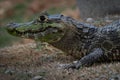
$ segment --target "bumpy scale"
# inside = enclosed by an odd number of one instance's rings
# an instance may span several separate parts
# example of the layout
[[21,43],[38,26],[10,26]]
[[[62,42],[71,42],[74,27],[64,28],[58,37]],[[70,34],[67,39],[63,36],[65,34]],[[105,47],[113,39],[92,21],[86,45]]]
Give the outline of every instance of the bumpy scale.
[[80,22],[73,19],[73,18],[62,15],[61,14],[49,15],[42,14],[38,19],[36,19],[33,21],[25,23],[12,23],[8,24],[7,28],[6,28],[9,33],[16,36],[20,36],[33,39],[36,37],[33,35],[36,35],[41,42],[47,42],[57,48],[60,49],[65,52],[69,55],[71,55],[76,58],[80,58],[79,59],[76,63],[66,64],[63,66],[61,67],[66,68],[75,68],[77,69],[81,67],[82,66],[90,65],[97,62],[103,62],[116,61],[120,61],[120,20],[116,21],[109,25],[102,27],[96,27],[92,25]]

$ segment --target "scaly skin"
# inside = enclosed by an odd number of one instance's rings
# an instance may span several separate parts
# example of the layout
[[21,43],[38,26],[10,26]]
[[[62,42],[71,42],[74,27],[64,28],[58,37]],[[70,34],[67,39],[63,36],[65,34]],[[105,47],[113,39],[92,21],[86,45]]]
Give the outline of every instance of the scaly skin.
[[[64,16],[60,14],[52,15],[46,15],[42,14],[39,18],[31,22],[26,23],[22,24],[16,23],[12,23],[8,24],[7,28],[6,28],[9,33],[13,35],[18,36],[34,39],[36,38],[42,42],[47,42],[52,45],[61,50],[75,57],[75,58],[79,58],[79,59],[76,63],[66,64],[61,67],[66,68],[75,68],[77,69],[83,66],[89,65],[98,62],[103,62],[116,61],[120,61],[120,20],[117,21],[112,23],[112,24],[102,27],[99,28],[89,24],[79,22],[70,17]],[[33,28],[37,27],[36,28],[36,29]],[[30,27],[31,25],[31,29]]]

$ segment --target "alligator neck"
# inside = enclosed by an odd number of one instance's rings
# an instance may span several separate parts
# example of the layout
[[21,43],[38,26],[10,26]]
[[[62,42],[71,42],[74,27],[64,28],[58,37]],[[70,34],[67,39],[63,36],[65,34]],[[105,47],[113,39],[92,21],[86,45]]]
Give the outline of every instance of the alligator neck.
[[[81,57],[87,53],[88,50],[89,52],[89,48],[90,42],[88,45],[86,43],[92,40],[89,40],[93,38],[97,35],[94,33],[96,33],[98,28],[97,27],[95,28],[88,28],[87,30],[87,27],[84,31],[84,29],[81,29],[75,26],[71,25],[72,26],[65,26],[69,29],[65,29],[67,30],[66,33],[62,39],[57,42],[51,43],[50,44],[59,49],[65,52],[69,55],[71,55],[76,58],[81,58],[77,56],[80,55],[81,55]],[[86,44],[87,46],[83,46]],[[78,26],[81,27],[81,25]],[[84,28],[84,25],[83,26]],[[85,47],[87,48],[84,48]]]
[[73,27],[69,26],[68,25],[69,29],[68,28],[63,38],[60,38],[62,39],[57,42],[51,43],[50,42],[51,45],[65,52],[70,55],[72,55],[73,52],[71,51],[76,51],[76,49],[77,49],[79,45],[78,45],[80,42],[79,38],[78,40],[79,36],[80,35],[75,35],[77,34],[76,30],[77,32],[77,28],[72,26]]

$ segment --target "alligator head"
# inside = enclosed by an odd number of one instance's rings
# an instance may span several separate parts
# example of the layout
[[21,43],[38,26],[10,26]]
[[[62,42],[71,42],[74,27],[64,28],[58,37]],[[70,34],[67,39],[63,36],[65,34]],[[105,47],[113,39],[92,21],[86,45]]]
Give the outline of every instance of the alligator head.
[[[57,16],[59,18],[59,17],[63,15],[57,15],[49,16],[45,14],[43,14],[41,15],[36,19],[30,22],[22,23],[9,23],[6,28],[7,32],[12,35],[15,36],[26,38],[34,39],[36,38],[43,42],[52,42],[60,40],[64,35],[66,31],[64,24],[62,24],[62,23],[58,21],[60,19],[57,19],[56,21]],[[52,20],[49,19],[53,18],[52,19]],[[52,21],[53,20],[55,21]]]

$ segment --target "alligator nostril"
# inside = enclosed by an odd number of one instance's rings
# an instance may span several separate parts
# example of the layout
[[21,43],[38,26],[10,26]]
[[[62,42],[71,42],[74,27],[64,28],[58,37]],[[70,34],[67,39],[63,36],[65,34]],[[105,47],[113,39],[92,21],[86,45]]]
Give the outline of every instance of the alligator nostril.
[[43,21],[45,21],[46,17],[45,19],[45,16],[40,16],[40,20]]

